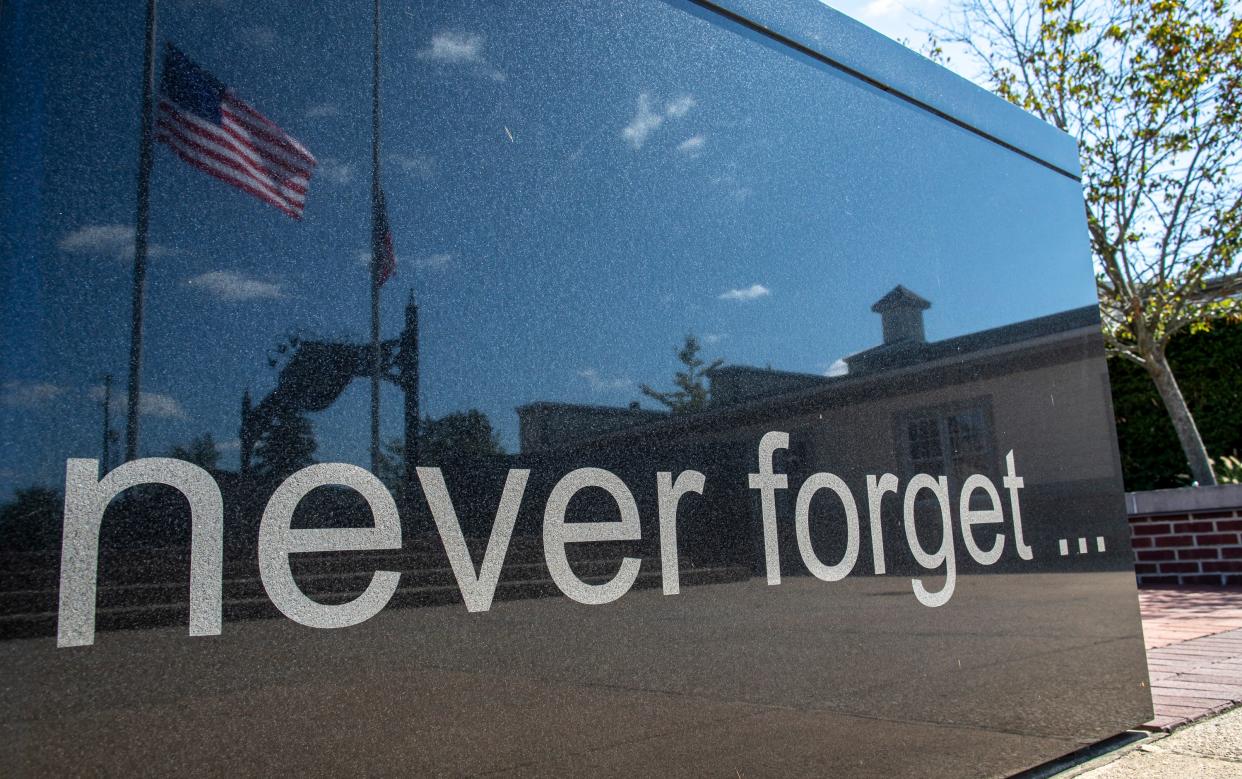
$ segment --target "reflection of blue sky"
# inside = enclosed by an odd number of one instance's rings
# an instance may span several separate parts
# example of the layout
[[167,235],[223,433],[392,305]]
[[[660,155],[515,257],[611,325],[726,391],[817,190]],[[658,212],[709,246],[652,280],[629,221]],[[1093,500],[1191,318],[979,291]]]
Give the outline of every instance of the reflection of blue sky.
[[[384,176],[400,267],[382,294],[385,336],[396,336],[411,283],[421,305],[423,409],[433,415],[475,406],[490,415],[510,449],[517,447],[514,406],[537,399],[616,404],[640,398],[638,383],[669,384],[675,347],[689,330],[703,337],[707,357],[821,374],[840,356],[878,343],[880,323],[868,306],[898,282],[932,300],[927,336],[938,339],[1091,303],[1093,292],[1076,183],[862,85],[660,2],[622,6],[601,2],[562,8],[538,3],[449,11],[435,3],[391,4],[385,12]],[[235,441],[241,390],[266,393],[275,380],[264,355],[292,327],[322,336],[364,340],[368,325],[369,18],[332,3],[278,5],[258,20],[250,3],[165,2],[160,31],[307,145],[320,160],[301,223],[183,165],[159,147],[153,181],[152,255],[147,310],[144,450],[155,454],[202,431]],[[3,117],[5,270],[2,487],[59,479],[65,456],[98,456],[98,377],[111,371],[122,396],[126,360],[142,5],[62,3],[8,5],[4,19]],[[322,458],[365,462],[368,385],[357,381],[334,409],[314,417]],[[390,387],[384,397],[384,432],[399,433],[399,393]]]

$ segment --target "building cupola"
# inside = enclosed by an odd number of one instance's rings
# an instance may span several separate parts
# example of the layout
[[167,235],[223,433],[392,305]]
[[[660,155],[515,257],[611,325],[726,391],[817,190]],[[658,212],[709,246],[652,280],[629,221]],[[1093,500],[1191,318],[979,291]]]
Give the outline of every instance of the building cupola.
[[931,303],[903,286],[898,285],[883,297],[872,305],[871,310],[881,315],[884,345],[903,343],[926,343],[923,311],[931,307]]

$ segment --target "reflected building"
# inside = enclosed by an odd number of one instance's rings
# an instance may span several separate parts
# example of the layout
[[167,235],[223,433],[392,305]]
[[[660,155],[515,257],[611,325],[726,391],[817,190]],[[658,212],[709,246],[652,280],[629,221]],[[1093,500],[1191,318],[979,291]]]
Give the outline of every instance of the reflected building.
[[[517,408],[523,456],[608,444],[621,438],[694,430],[707,421],[713,429],[732,428],[752,417],[785,419],[800,455],[831,466],[835,473],[881,473],[899,466],[904,474],[921,472],[947,475],[958,480],[973,472],[995,476],[1006,451],[1016,445],[1032,482],[1060,482],[1071,476],[1082,480],[1115,478],[1113,463],[1074,459],[1060,443],[1081,434],[1106,436],[1112,433],[1105,418],[1095,416],[1083,398],[1104,401],[1108,386],[1104,367],[1087,368],[1086,356],[1101,345],[1098,308],[1090,306],[934,342],[925,340],[924,314],[932,303],[900,285],[870,307],[880,315],[883,343],[841,359],[847,370],[825,375],[728,364],[709,371],[709,407],[701,414],[681,416],[639,408],[536,402]],[[1057,392],[1071,393],[1077,403],[1066,403],[1054,414]],[[1045,398],[1030,397],[1036,387],[1055,387]]]
[[[1062,539],[1098,538],[1091,529],[1123,509],[1115,499],[1120,477],[1115,458],[1065,447],[1072,440],[1114,441],[1106,366],[1092,357],[1102,348],[1098,310],[1090,306],[938,341],[927,341],[923,317],[932,303],[900,285],[870,307],[880,316],[881,344],[843,358],[846,370],[830,376],[737,365],[722,366],[709,371],[709,407],[697,413],[672,414],[636,408],[537,402],[518,407],[522,447],[519,461],[556,475],[586,464],[617,470],[654,515],[653,473],[696,465],[707,475],[708,491],[697,509],[690,501],[678,522],[687,548],[716,563],[745,565],[758,572],[761,562],[760,517],[745,475],[755,469],[756,442],[770,429],[790,433],[790,449],[778,453],[777,469],[789,474],[789,489],[777,492],[783,568],[788,575],[806,573],[796,549],[792,524],[796,489],[810,474],[826,470],[845,480],[866,512],[865,478],[893,472],[904,485],[914,474],[946,475],[953,496],[968,476],[980,473],[1000,485],[1009,451],[1026,483],[1021,496],[1027,543],[1036,545],[1036,556],[1058,555]],[[905,549],[899,500],[883,502],[888,574],[918,570]],[[1073,568],[1122,570],[1130,565],[1125,538],[1107,538],[1102,546],[1117,553],[1061,561]],[[827,507],[821,538],[826,559],[837,559],[844,540]],[[1013,570],[1022,564],[1011,540],[996,570]],[[654,544],[654,528],[644,526],[644,539]],[[872,572],[860,561],[853,574]],[[964,569],[987,570],[965,559]]]

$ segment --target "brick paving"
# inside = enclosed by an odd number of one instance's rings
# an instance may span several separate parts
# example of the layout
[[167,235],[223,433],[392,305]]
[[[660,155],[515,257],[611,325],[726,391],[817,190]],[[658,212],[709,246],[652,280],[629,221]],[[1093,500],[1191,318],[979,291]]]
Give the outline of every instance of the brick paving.
[[1214,588],[1144,588],[1139,593],[1155,716],[1144,728],[1154,730],[1167,730],[1220,712],[1242,703],[1242,587]]

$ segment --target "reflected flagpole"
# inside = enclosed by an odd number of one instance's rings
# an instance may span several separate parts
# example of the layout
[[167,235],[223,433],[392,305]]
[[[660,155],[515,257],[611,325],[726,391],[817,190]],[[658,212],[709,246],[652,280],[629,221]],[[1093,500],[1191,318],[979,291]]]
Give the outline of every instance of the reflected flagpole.
[[370,277],[371,283],[371,345],[372,349],[370,455],[372,473],[377,472],[380,458],[380,386],[382,363],[380,339],[379,302],[380,286],[380,260],[383,238],[381,234],[380,124],[380,0],[374,0],[373,29],[372,137],[372,168],[371,197],[372,229]]
[[138,457],[143,325],[146,269],[148,249],[149,187],[153,156],[153,102],[155,75],[156,0],[148,0],[146,12],[143,88],[134,246],[131,335],[128,374],[125,460],[132,461]]

